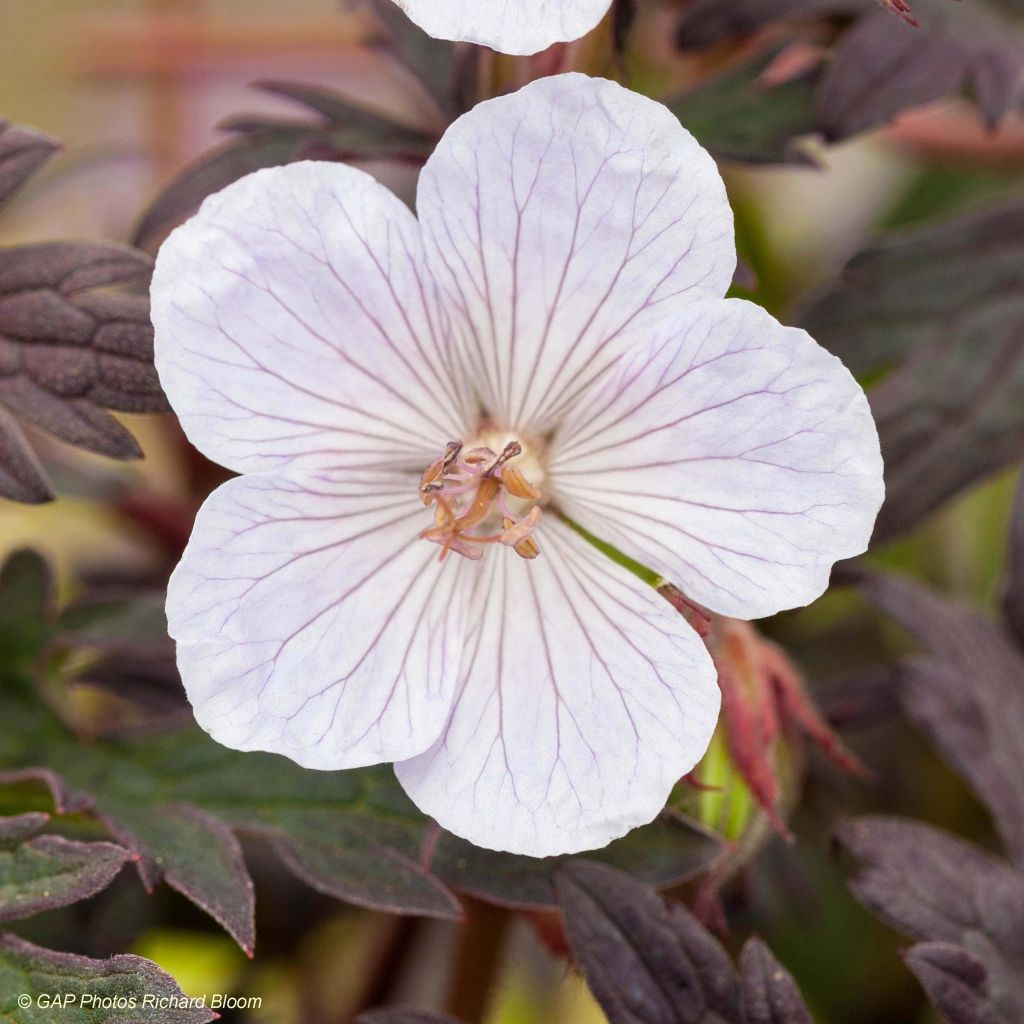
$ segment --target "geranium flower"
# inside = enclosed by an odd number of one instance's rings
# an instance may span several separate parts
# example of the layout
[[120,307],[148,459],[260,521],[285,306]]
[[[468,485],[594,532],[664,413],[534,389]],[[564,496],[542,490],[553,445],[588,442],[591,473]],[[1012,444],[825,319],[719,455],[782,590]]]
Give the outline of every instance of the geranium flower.
[[228,747],[277,751],[312,769],[340,769],[391,761],[411,799],[446,828],[482,846],[539,855],[598,847],[658,814],[675,782],[701,758],[720,706],[713,665],[701,639],[668,601],[579,533],[574,524],[676,583],[693,602],[734,617],[753,618],[811,601],[825,589],[833,561],[863,551],[883,494],[878,439],[863,393],[842,365],[800,330],[783,327],[755,304],[723,299],[736,265],[731,214],[716,165],[664,107],[607,81],[565,74],[480,105],[452,125],[423,169],[418,190],[419,219],[373,178],[344,164],[308,162],[257,172],[213,196],[160,250],[152,290],[158,371],[183,427],[200,451],[240,474],[208,497],[169,589],[168,616],[184,683],[200,724]]
[[430,35],[436,38],[478,43],[504,53],[523,55],[534,54],[556,43],[579,39],[594,28],[609,10],[612,0],[394,0],[408,17]]

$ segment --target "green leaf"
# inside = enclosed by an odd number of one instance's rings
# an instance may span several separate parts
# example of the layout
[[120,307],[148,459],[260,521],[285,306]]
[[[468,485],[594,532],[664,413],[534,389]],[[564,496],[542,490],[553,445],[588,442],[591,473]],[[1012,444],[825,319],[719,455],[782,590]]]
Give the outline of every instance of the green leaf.
[[665,103],[689,131],[718,158],[753,163],[778,163],[815,164],[814,159],[799,142],[814,132],[813,98],[818,70],[770,87],[762,83],[762,75],[778,54],[777,50],[757,57],[696,89],[669,98]]
[[852,259],[837,285],[818,298],[803,318],[808,331],[859,375],[892,371],[868,394],[882,442],[888,494],[875,530],[876,543],[905,532],[954,494],[1018,459],[1024,439],[1024,201],[1019,199],[932,226],[892,233]]
[[[0,935],[0,1019],[16,1024],[132,1024],[206,1024],[216,1018],[216,1014],[186,997],[172,978],[149,961],[137,956],[123,955],[106,960],[97,960],[43,949],[11,935]],[[54,996],[62,997],[62,1005],[53,1005]]]
[[101,842],[88,843],[72,841],[56,835],[37,835],[48,824],[48,814],[29,813],[0,819],[0,921],[14,920],[83,900],[106,888],[129,858],[127,851],[111,843]]

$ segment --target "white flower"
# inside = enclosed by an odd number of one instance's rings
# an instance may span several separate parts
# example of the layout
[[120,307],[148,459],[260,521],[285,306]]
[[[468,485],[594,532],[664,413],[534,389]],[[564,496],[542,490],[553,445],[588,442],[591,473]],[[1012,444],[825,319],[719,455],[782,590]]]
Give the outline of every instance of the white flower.
[[479,43],[504,53],[521,55],[534,54],[554,44],[578,39],[594,28],[609,10],[612,0],[394,0],[408,17],[430,35],[436,38]]
[[302,163],[251,174],[213,197],[162,247],[152,288],[159,376],[190,440],[209,457],[241,474],[209,496],[169,589],[168,616],[185,685],[200,725],[228,747],[277,751],[312,769],[338,769],[391,761],[411,799],[446,828],[482,846],[539,855],[598,847],[658,814],[673,784],[702,756],[715,724],[719,699],[712,662],[696,632],[657,593],[574,531],[566,518],[674,582],[694,601],[728,616],[754,618],[811,601],[825,589],[833,561],[864,550],[883,494],[878,440],[864,395],[838,359],[750,303],[723,299],[735,262],[731,215],[716,165],[664,107],[604,80],[568,75],[537,81],[513,95],[484,103],[455,122],[421,172],[418,218],[370,176],[338,163]]

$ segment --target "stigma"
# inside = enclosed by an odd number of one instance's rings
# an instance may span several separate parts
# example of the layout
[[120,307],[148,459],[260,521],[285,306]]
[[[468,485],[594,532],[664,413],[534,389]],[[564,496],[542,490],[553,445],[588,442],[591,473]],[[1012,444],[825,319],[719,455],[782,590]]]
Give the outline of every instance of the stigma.
[[485,545],[499,544],[509,547],[526,560],[536,558],[540,551],[533,535],[541,517],[541,492],[528,481],[515,461],[524,453],[519,441],[509,440],[499,452],[483,445],[465,449],[461,441],[449,442],[444,453],[426,468],[420,480],[419,495],[425,506],[435,505],[434,525],[421,533],[420,537],[441,546],[441,561],[452,551],[473,560],[481,559]]

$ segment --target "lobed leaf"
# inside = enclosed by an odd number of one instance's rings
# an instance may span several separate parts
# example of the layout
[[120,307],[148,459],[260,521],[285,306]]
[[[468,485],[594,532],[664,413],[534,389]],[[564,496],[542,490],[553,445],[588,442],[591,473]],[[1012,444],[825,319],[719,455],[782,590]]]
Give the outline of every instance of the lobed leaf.
[[854,19],[847,31],[840,33],[815,94],[812,127],[834,142],[885,123],[899,113],[964,89],[973,95],[987,124],[996,126],[1020,97],[1020,78],[1024,65],[1024,10],[1000,0],[974,0],[957,4],[946,0],[881,0],[887,10],[881,10],[878,0],[699,0],[688,7],[679,24],[677,41],[683,49],[703,49],[723,41],[751,35],[780,22],[817,17],[843,16]]
[[579,861],[561,870],[557,880],[565,917],[566,934],[574,956],[591,989],[612,1024],[809,1024],[810,1017],[791,977],[758,939],[748,942],[741,955],[739,976],[721,944],[681,905],[669,905],[655,893],[630,877],[605,866]]
[[153,365],[152,331],[146,297],[111,291],[110,287],[147,276],[152,263],[138,251],[113,244],[64,242],[0,249],[0,495],[19,500],[42,501],[53,496],[45,476],[10,413],[68,443],[118,459],[138,458],[142,453],[133,437],[107,410],[138,413],[168,411]]
[[972,1020],[1019,1024],[1024,1018],[1024,876],[982,849],[924,824],[895,818],[867,817],[844,822],[837,831],[837,840],[862,863],[850,883],[856,897],[881,918],[903,932],[926,942],[910,951],[909,962],[931,993],[938,993],[940,1008],[955,1010],[951,1020]]
[[936,942],[918,944],[905,952],[904,959],[911,971],[915,974],[933,1003],[952,1024],[984,1024],[992,1019],[987,1004],[987,972],[983,964],[974,956],[962,948],[946,943]]
[[105,842],[77,842],[55,835],[37,835],[50,819],[47,814],[29,813],[0,819],[0,921],[14,920],[86,899],[105,888],[119,872],[129,858],[128,852],[119,846]]
[[1024,757],[1024,653],[1002,628],[961,604],[943,598],[918,583],[895,575],[863,572],[859,577],[861,591],[867,600],[912,632],[929,653],[902,666],[900,697],[907,715],[929,736],[946,759],[963,775],[987,805],[1012,859],[1024,866],[1024,791],[1021,786]]
[[909,530],[952,495],[1018,459],[1024,439],[1024,282],[1024,201],[1018,200],[935,225],[891,234],[855,257],[846,267],[838,284],[815,301],[803,319],[808,330],[859,375],[894,367],[869,396],[881,439],[886,468],[887,497],[874,532],[876,544]]
[[26,504],[39,504],[52,500],[55,495],[51,484],[36,455],[32,450],[13,416],[0,405],[0,495]]
[[[205,1024],[218,1016],[204,1007],[187,1005],[190,1001],[170,976],[149,961],[134,955],[122,955],[100,960],[42,949],[12,935],[0,935],[0,1018],[13,1024],[40,1024],[58,1020],[63,1024]],[[40,1006],[40,997],[51,999],[56,994],[70,1000],[60,1007]],[[20,1006],[19,997],[29,1000],[30,1006]]]
[[812,1024],[810,1015],[795,982],[789,972],[785,970],[768,947],[758,937],[752,937],[743,947],[739,960],[743,994],[743,1009],[746,1024]]

